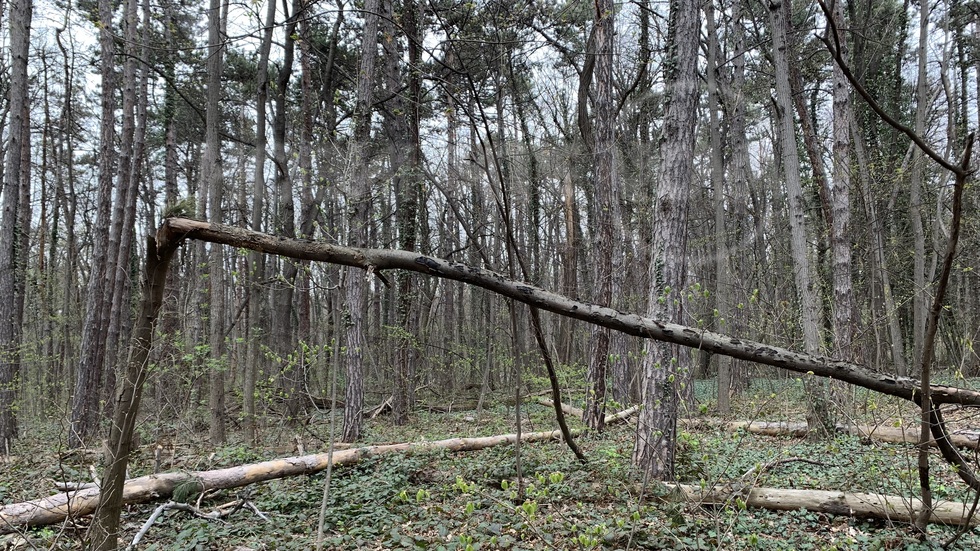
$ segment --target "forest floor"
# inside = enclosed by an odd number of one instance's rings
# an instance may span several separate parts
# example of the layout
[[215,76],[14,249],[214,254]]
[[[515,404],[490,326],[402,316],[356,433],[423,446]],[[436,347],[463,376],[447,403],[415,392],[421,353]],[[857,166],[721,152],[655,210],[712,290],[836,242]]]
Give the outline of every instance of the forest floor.
[[[798,510],[779,512],[747,508],[738,499],[723,508],[666,500],[663,487],[639,480],[630,463],[636,419],[578,439],[590,462],[581,465],[560,441],[522,444],[520,458],[525,494],[518,496],[516,451],[512,445],[471,452],[441,452],[377,457],[334,470],[326,502],[324,549],[485,549],[932,549],[952,539],[957,529],[931,525],[928,544],[921,544],[908,525]],[[768,487],[868,492],[909,497],[918,493],[914,446],[870,442],[842,434],[816,443],[800,438],[761,436],[707,422],[681,425],[677,465],[679,481],[705,485],[745,483],[744,474],[755,469],[750,484]],[[210,520],[172,509],[159,516],[138,547],[142,550],[200,549],[234,551],[314,548],[326,476],[321,472],[188,499],[206,512],[228,501],[246,498],[262,515],[246,507],[221,520]],[[164,469],[205,470],[293,455],[297,434],[308,453],[324,451],[331,431],[325,414],[304,427],[270,426],[264,432],[268,440],[261,446],[234,444],[215,449],[206,445],[206,431],[168,441],[175,453],[164,460]],[[0,504],[17,502],[54,494],[53,480],[87,480],[90,458],[59,453],[49,445],[58,438],[51,426],[19,441],[11,460],[0,466]],[[482,436],[514,432],[514,407],[497,406],[481,412],[418,413],[407,427],[393,427],[386,416],[368,421],[365,444]],[[798,380],[757,382],[737,403],[733,420],[802,421],[804,398]],[[80,549],[83,526],[52,526],[0,538],[1,549]],[[852,394],[851,420],[893,426],[915,422],[916,410],[882,398]],[[934,491],[938,499],[972,503],[974,498],[936,453],[933,463]],[[159,503],[126,507],[122,546],[128,544]],[[525,409],[524,432],[554,429],[553,411],[530,402]],[[146,444],[132,463],[132,477],[153,472],[155,444]],[[980,549],[980,528],[967,531],[951,548]],[[706,387],[704,404],[686,417],[707,419],[711,409]],[[788,458],[807,458],[820,464],[800,461],[773,463]],[[150,435],[157,429],[148,422],[144,430]]]

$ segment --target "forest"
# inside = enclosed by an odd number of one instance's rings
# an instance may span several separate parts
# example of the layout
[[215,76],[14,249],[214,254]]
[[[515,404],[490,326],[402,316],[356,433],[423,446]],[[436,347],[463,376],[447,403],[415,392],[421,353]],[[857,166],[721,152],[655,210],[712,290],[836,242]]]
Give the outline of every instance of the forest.
[[974,130],[980,125],[980,3],[973,0],[628,0],[251,0],[2,0],[0,4],[0,91],[0,547],[7,549],[811,549],[976,548],[980,543],[978,456],[980,297],[980,205],[973,179]]

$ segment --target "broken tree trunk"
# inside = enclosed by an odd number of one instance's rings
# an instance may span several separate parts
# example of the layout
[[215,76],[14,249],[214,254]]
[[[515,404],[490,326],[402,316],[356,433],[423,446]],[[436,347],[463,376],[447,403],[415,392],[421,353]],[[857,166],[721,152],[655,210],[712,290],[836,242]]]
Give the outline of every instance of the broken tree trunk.
[[[400,269],[471,284],[523,303],[564,316],[611,328],[630,335],[677,344],[800,373],[838,380],[884,394],[915,401],[919,393],[918,380],[879,373],[858,364],[800,352],[634,314],[623,313],[608,307],[578,301],[527,283],[513,280],[495,272],[410,251],[346,247],[318,241],[283,238],[228,225],[181,218],[165,219],[157,235],[159,246],[186,238],[195,239],[299,259],[320,261],[362,268],[385,281],[382,271]],[[950,404],[980,407],[980,391],[934,384],[930,388],[934,405]]]
[[[920,499],[875,494],[812,490],[768,488],[748,488],[743,491],[733,492],[731,487],[723,486],[704,488],[699,486],[669,483],[667,487],[678,492],[682,501],[706,505],[731,505],[740,499],[746,506],[771,510],[788,511],[803,509],[811,511],[862,518],[875,518],[911,524],[922,509]],[[952,526],[980,526],[980,519],[971,514],[972,504],[953,502],[942,502],[933,506],[929,522]]]
[[[122,488],[122,503],[142,503],[170,497],[177,486],[190,482],[196,484],[198,491],[235,488],[275,479],[314,473],[326,469],[330,460],[330,453],[316,454],[272,460],[264,462],[209,471],[161,473],[128,480]],[[101,496],[98,487],[57,494],[41,499],[0,506],[0,533],[10,533],[21,527],[48,525],[87,515],[95,511]],[[336,466],[353,464],[368,457],[398,453],[420,453],[436,450],[473,451],[516,442],[516,433],[495,436],[472,438],[457,438],[438,441],[370,446],[336,451],[332,455],[332,465]],[[561,438],[560,430],[546,432],[526,433],[521,436],[522,442],[546,441]]]

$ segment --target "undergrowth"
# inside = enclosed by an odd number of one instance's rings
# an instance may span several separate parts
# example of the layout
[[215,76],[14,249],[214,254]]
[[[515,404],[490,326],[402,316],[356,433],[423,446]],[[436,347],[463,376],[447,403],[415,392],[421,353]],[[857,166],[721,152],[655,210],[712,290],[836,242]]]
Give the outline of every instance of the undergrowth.
[[[488,550],[493,549],[787,549],[927,549],[952,537],[954,528],[930,526],[929,543],[920,542],[908,525],[799,510],[780,512],[746,508],[738,498],[723,508],[674,501],[659,484],[644,484],[630,465],[636,422],[580,437],[579,443],[591,461],[581,465],[560,442],[522,444],[520,474],[513,445],[472,452],[434,452],[374,457],[334,471],[327,502],[324,548],[339,550],[374,549]],[[711,408],[701,388],[700,422],[680,426],[678,479],[693,485],[739,485],[869,492],[913,497],[917,486],[913,446],[882,444],[842,435],[814,443],[801,438],[769,437],[725,429],[706,415]],[[204,512],[235,499],[247,499],[265,518],[245,507],[220,521],[196,518],[179,511],[167,511],[152,525],[139,550],[306,550],[314,547],[325,475],[320,473],[192,497]],[[41,430],[35,439],[19,441],[16,456],[0,470],[0,501],[6,504],[53,494],[53,487],[36,481],[86,479],[91,456],[57,454],[44,447],[45,438],[58,438]],[[384,417],[370,422],[366,444],[499,434],[514,431],[513,408],[500,407],[482,412],[418,413],[407,427],[391,427]],[[234,444],[215,450],[207,447],[200,436],[186,437],[177,444],[167,467],[186,470],[208,469],[291,455],[283,446],[293,435],[284,430],[262,446]],[[801,420],[795,387],[785,391],[760,384],[749,390],[737,407],[741,419]],[[0,548],[78,549],[85,526],[39,527],[0,539]],[[870,397],[851,412],[856,422],[906,423],[915,410],[905,411],[895,402]],[[933,464],[934,490],[939,499],[972,502],[973,497],[937,456]],[[157,504],[129,506],[124,513],[123,546],[127,545]],[[525,406],[524,431],[552,429],[552,411],[539,405]],[[315,438],[328,434],[326,419],[318,418],[302,433],[309,454],[325,451]],[[132,476],[153,472],[154,459],[148,445],[132,461]],[[979,533],[970,530],[952,548],[980,549]]]

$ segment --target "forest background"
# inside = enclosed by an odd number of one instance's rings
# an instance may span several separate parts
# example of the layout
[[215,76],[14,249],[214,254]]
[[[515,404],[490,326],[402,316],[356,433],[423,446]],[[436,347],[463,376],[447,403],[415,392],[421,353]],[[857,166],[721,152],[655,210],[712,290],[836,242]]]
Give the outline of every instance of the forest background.
[[[32,424],[60,418],[65,426],[55,446],[94,446],[106,433],[136,316],[144,240],[167,216],[187,216],[292,238],[411,251],[482,267],[587,302],[853,362],[899,377],[916,375],[926,346],[926,321],[951,226],[952,177],[858,99],[824,43],[828,23],[818,4],[805,2],[445,2],[210,2],[10,2],[3,4],[3,170],[0,233],[0,441],[6,454]],[[362,438],[364,405],[390,401],[393,423],[404,423],[420,405],[484,399],[490,390],[535,387],[546,375],[537,344],[553,356],[560,381],[585,408],[585,423],[600,429],[608,404],[644,403],[633,460],[656,478],[672,479],[677,411],[691,402],[692,379],[717,378],[716,410],[727,414],[731,396],[768,371],[716,355],[643,341],[555,316],[543,316],[457,282],[401,274],[386,276],[193,241],[177,251],[151,360],[144,412],[151,432],[207,430],[212,444],[224,444],[230,427],[247,443],[278,423],[300,423],[325,402],[333,373],[340,373],[345,442]],[[980,115],[980,7],[964,0],[921,5],[888,1],[834,3],[843,60],[870,96],[946,158],[957,158]],[[936,373],[949,381],[977,375],[976,197],[967,194],[963,231],[938,329]],[[828,424],[839,406],[821,385],[809,380],[810,422]]]

